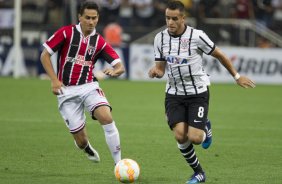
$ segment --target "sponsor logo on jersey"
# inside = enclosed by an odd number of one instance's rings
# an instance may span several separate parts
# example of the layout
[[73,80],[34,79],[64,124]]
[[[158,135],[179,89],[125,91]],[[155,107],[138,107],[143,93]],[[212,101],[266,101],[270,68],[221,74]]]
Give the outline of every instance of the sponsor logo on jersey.
[[187,64],[188,63],[188,59],[184,58],[177,57],[173,56],[166,56],[166,60],[168,64]]
[[91,66],[92,64],[92,62],[90,61],[85,61],[85,57],[81,55],[79,55],[75,58],[71,57],[67,57],[66,60],[68,62],[72,62],[79,65],[86,66]]

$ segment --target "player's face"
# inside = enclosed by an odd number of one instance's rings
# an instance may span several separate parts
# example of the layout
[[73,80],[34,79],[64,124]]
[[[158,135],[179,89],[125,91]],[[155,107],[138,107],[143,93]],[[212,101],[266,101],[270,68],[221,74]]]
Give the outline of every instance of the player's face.
[[185,16],[178,10],[176,10],[166,9],[166,23],[169,33],[173,35],[178,35],[182,33],[184,31],[185,27],[184,20],[185,22]]
[[85,9],[83,14],[81,15],[79,15],[79,20],[83,34],[86,36],[92,33],[92,32],[96,26],[99,18],[98,12],[96,10],[92,9]]

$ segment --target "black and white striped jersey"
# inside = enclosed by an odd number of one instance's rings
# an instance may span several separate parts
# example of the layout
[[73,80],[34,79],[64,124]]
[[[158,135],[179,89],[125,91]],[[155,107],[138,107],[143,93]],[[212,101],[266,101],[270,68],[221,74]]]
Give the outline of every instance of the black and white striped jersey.
[[176,95],[192,95],[201,93],[206,91],[209,84],[210,86],[210,80],[203,67],[203,53],[210,55],[213,51],[215,49],[215,45],[209,38],[202,30],[198,30],[188,26],[186,26],[185,31],[180,35],[175,36],[168,33],[168,28],[160,32],[155,36],[154,44],[155,62],[167,62],[167,70],[168,78],[166,86],[166,93]]

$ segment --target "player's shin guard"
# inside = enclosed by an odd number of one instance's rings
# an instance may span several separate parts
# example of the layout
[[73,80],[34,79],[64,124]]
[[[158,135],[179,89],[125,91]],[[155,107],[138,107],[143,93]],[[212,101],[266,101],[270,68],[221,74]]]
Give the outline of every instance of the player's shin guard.
[[113,121],[112,123],[105,125],[103,125],[103,127],[105,134],[106,141],[110,150],[115,163],[116,163],[121,160],[120,140],[119,133],[117,127],[115,126],[115,122]]
[[199,162],[193,147],[193,145],[188,139],[188,141],[182,144],[178,143],[177,142],[178,147],[186,161],[194,171],[195,172],[203,172],[203,171],[201,167],[200,162]]

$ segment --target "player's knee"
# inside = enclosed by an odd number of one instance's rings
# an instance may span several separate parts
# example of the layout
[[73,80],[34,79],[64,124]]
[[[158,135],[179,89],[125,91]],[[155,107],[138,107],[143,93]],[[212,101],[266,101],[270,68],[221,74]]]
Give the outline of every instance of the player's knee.
[[113,119],[110,111],[108,110],[110,109],[106,109],[109,107],[103,106],[94,111],[92,115],[93,115],[93,117],[99,121],[101,125],[109,124],[113,122]]
[[187,135],[183,132],[179,131],[175,131],[177,132],[174,132],[174,135],[177,142],[182,143],[186,142],[187,140]]
[[197,145],[202,143],[203,139],[203,136],[200,134],[190,134],[192,135],[188,135],[188,139],[194,144],[198,144]]
[[97,120],[103,125],[109,124],[113,122],[113,120],[111,116],[104,116],[106,117],[102,117]]

